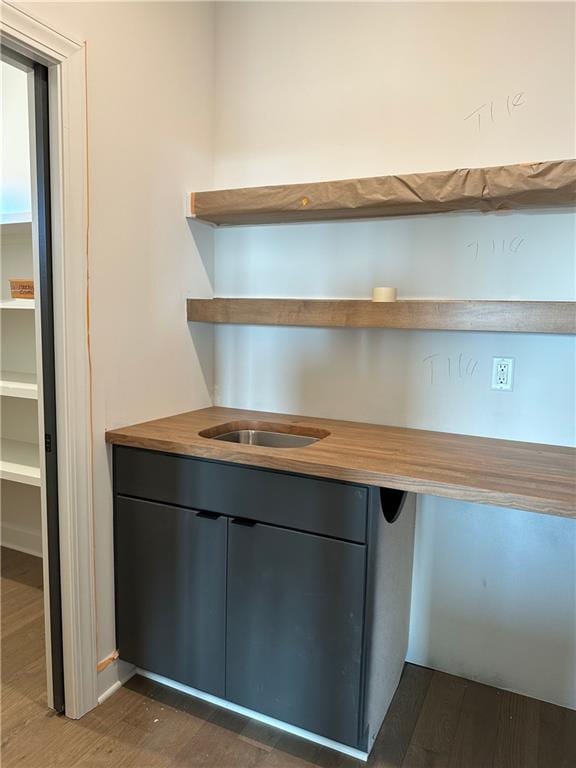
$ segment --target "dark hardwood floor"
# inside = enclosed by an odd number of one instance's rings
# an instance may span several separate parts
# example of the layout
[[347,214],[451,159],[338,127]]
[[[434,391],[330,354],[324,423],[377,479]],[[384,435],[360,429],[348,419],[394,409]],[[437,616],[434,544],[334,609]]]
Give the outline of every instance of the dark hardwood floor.
[[[43,656],[43,623],[41,561],[4,548],[2,552],[2,768],[165,768],[178,766],[193,768],[358,768],[364,764],[178,693],[137,676],[102,705],[77,722],[50,713],[45,706],[45,668]],[[576,712],[421,667],[407,665],[401,682],[370,759],[370,768],[576,768]]]

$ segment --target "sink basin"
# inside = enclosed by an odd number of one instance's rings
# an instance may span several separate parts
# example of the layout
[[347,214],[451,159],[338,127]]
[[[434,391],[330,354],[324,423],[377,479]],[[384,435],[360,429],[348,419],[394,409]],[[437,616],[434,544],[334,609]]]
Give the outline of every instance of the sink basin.
[[311,427],[302,427],[292,424],[277,424],[265,422],[246,421],[244,422],[232,422],[214,427],[200,432],[200,436],[220,441],[235,443],[246,445],[279,448],[298,448],[311,445],[326,437],[330,434],[327,430]]
[[283,433],[264,430],[243,429],[229,432],[219,435],[213,439],[224,441],[252,445],[283,448],[303,447],[314,443],[322,438],[287,433]]

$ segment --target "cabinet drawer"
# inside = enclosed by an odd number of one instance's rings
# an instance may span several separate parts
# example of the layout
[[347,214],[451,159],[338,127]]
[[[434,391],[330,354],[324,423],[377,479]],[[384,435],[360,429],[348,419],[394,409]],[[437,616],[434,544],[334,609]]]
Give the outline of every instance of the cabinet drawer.
[[115,493],[232,516],[242,517],[285,527],[358,542],[366,541],[367,489],[363,487],[206,460],[174,455],[134,448],[115,446],[114,451],[114,471]]

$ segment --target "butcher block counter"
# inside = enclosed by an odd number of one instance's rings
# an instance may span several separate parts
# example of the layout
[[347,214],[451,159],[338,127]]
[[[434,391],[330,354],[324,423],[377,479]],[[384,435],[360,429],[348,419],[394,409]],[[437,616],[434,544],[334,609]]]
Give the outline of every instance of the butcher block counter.
[[[105,434],[108,443],[317,477],[446,497],[567,517],[576,517],[576,449],[564,447],[318,418],[216,407],[211,407],[134,425],[110,430]],[[277,448],[228,442],[212,439],[225,432],[240,429],[263,429],[322,437],[318,441],[305,447]]]

